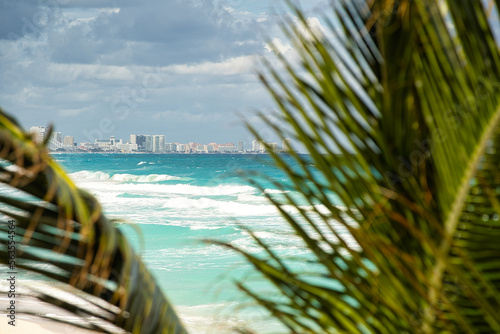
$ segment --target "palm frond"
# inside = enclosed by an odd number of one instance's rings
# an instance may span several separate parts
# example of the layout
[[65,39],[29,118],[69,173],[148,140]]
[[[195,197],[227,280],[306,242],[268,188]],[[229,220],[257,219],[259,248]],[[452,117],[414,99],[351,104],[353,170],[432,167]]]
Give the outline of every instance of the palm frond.
[[[186,333],[171,304],[165,297],[152,276],[119,229],[103,215],[101,207],[94,197],[75,186],[58,164],[51,158],[45,144],[36,144],[29,135],[23,132],[15,121],[0,110],[0,180],[3,184],[2,188],[6,195],[0,195],[0,214],[15,220],[16,268],[39,274],[68,288],[73,287],[73,292],[82,291],[77,296],[88,304],[82,306],[45,291],[35,291],[37,298],[52,305],[58,306],[82,318],[86,323],[80,326],[104,333],[124,332],[139,333]],[[0,263],[9,265],[9,232],[11,228],[6,224],[0,224]]]
[[[308,20],[296,6],[290,5],[299,23],[286,19],[282,27],[299,59],[297,64],[279,53],[274,60],[263,62],[264,69],[261,78],[278,107],[278,116],[261,115],[263,122],[281,138],[289,137],[304,148],[308,157],[290,151],[291,162],[267,147],[277,166],[286,172],[295,194],[280,200],[267,196],[311,254],[307,261],[315,263],[324,280],[321,285],[307,275],[294,272],[289,260],[277,258],[270,248],[259,241],[269,258],[261,258],[238,249],[276,289],[285,300],[266,298],[241,281],[240,287],[295,332],[403,333],[408,332],[496,332],[500,330],[500,303],[498,231],[500,175],[498,169],[500,102],[497,91],[500,80],[500,57],[489,22],[488,9],[479,1],[466,0],[460,3],[437,1],[340,0],[332,2],[332,12],[321,19],[330,29],[322,36],[308,25]],[[346,230],[356,245],[345,244],[339,229]],[[283,205],[295,207],[298,214],[290,214]],[[258,131],[249,125],[250,131],[261,141]],[[343,287],[338,292],[329,287],[338,283]]]

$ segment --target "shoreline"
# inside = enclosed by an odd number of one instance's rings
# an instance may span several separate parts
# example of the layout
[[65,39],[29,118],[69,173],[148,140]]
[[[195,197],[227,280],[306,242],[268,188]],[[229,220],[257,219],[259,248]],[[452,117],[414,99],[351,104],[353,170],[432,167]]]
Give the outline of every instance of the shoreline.
[[[94,334],[98,332],[73,326],[49,319],[32,315],[36,314],[51,318],[63,320],[83,325],[91,322],[98,324],[114,333],[121,334],[126,332],[112,325],[97,321],[91,318],[86,320],[58,307],[46,303],[36,298],[33,294],[39,289],[43,289],[69,302],[81,305],[85,304],[79,296],[80,291],[67,287],[60,283],[34,280],[25,280],[18,287],[15,300],[16,304],[15,326],[9,325],[8,314],[4,311],[7,307],[10,300],[7,296],[4,283],[0,282],[0,333],[19,334],[33,333],[42,334],[62,333],[67,334]],[[268,318],[265,311],[261,309],[251,311],[247,313],[234,312],[239,304],[238,302],[222,302],[213,304],[189,306],[185,305],[174,305],[176,312],[184,326],[189,333],[204,334],[227,334],[234,333],[234,328],[243,328],[250,326],[262,333],[283,333],[283,328],[277,324],[275,319]],[[37,286],[33,291],[27,286]]]
[[[167,152],[163,153],[143,152],[119,152],[111,151],[99,152],[85,151],[49,151],[50,154],[127,154],[150,155],[211,155],[220,155],[224,156],[239,155],[270,155],[270,153],[254,152],[229,152],[231,153],[213,152],[208,153],[200,152],[189,153],[179,152]],[[292,153],[282,152],[277,152],[277,154],[284,155],[289,155]],[[294,153],[301,155],[303,153],[297,152]]]
[[[76,324],[84,325],[92,322],[96,324],[100,324],[107,329],[114,329],[113,327],[105,324],[94,318],[84,319],[61,308],[39,300],[36,296],[37,291],[43,291],[48,294],[54,296],[71,303],[79,305],[90,310],[94,307],[83,300],[79,295],[81,291],[65,285],[61,283],[34,279],[21,279],[16,285],[16,289],[14,297],[8,295],[7,285],[1,280],[0,285],[0,329],[0,333],[18,334],[31,333],[41,334],[52,333],[76,333],[87,334],[98,333],[92,330],[81,328],[65,324],[57,320],[72,322]],[[15,305],[14,322],[15,326],[9,324],[13,320],[6,311],[8,306],[14,301]]]
[[[9,318],[5,317],[6,313],[1,310],[0,333],[19,334],[33,333],[40,334],[52,334],[56,333],[73,334],[93,334],[100,333],[95,331],[65,324],[57,321],[21,312],[34,312],[50,317],[63,319],[77,323],[82,323],[82,320],[77,320],[76,316],[70,314],[66,311],[47,304],[33,297],[25,295],[20,295],[16,301],[19,305],[20,311],[16,315],[15,326],[8,325]],[[239,327],[244,328],[249,325],[255,325],[254,321],[260,321],[260,325],[252,329],[258,329],[260,333],[280,333],[284,329],[271,319],[266,319],[266,316],[260,311],[253,314],[241,317],[231,312],[229,308],[221,306],[216,307],[203,316],[202,316],[195,311],[201,306],[179,306],[176,311],[184,326],[189,333],[202,334],[227,334],[234,333],[234,329]],[[0,306],[3,310],[8,300],[2,296],[0,298]],[[113,326],[105,326],[109,330],[113,333]],[[126,333],[115,327],[116,333]],[[206,318],[201,321],[200,317]]]

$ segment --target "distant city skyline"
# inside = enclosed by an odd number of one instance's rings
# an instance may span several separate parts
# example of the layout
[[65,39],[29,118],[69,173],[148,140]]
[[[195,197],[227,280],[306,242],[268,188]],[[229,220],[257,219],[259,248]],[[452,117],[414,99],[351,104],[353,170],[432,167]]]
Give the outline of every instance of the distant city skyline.
[[[192,141],[185,143],[177,141],[167,141],[167,136],[160,134],[151,135],[137,134],[130,134],[127,140],[111,136],[107,139],[94,139],[94,141],[83,141],[79,143],[76,142],[74,136],[68,135],[63,136],[62,132],[52,132],[50,140],[48,139],[49,148],[54,151],[66,151],[70,152],[77,151],[100,152],[139,153],[244,153],[248,152],[255,153],[265,153],[269,149],[275,152],[289,152],[291,148],[291,142],[289,138],[282,139],[281,148],[277,142],[265,142],[255,139],[247,143],[242,140],[231,142],[220,143],[212,142],[205,143]],[[36,125],[30,127],[29,131],[32,135],[35,141],[40,142],[46,141],[49,132],[49,128],[44,126]]]

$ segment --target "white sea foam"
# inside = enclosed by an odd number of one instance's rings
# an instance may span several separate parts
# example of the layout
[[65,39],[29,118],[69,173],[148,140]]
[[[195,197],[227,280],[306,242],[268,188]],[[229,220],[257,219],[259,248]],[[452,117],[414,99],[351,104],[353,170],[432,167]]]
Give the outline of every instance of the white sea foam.
[[235,254],[232,253],[225,247],[213,244],[211,245],[205,245],[201,246],[188,244],[186,247],[178,248],[173,248],[159,249],[155,251],[155,255],[159,258],[163,258],[167,256],[171,258],[181,258],[185,259],[190,257],[194,260],[198,256],[208,256],[223,257]]
[[266,189],[265,188],[264,193],[269,194],[280,194],[287,193],[290,191],[286,191],[275,189]]
[[218,303],[207,304],[196,306],[175,306],[183,322],[192,333],[205,334],[225,334],[234,333],[234,328],[239,328],[248,327],[260,333],[281,333],[287,331],[275,318],[269,318],[268,314],[263,308],[257,307],[248,307],[243,310],[241,308],[241,303],[235,302],[220,302]]
[[[175,194],[199,196],[224,196],[235,195],[246,193],[252,193],[256,191],[254,187],[243,185],[220,185],[209,187],[211,186],[197,186],[189,184],[152,184],[153,182],[157,182],[163,178],[168,178],[168,176],[155,175],[157,176],[146,176],[145,178],[144,184],[132,183],[118,183],[111,186],[108,184],[102,182],[89,184],[84,183],[80,184],[90,190],[101,192],[102,191],[106,192],[110,191],[134,194],[144,194],[152,197],[164,194]],[[91,179],[85,179],[82,181],[94,181]],[[147,181],[149,177],[152,177],[151,181]],[[182,180],[189,180],[186,178],[182,178]]]
[[80,180],[93,181],[95,181],[106,180],[110,178],[110,174],[101,171],[93,172],[85,170],[81,171],[69,174],[70,178],[77,182]]
[[172,180],[189,180],[186,178],[182,179],[184,178],[163,174],[135,175],[131,174],[115,174],[111,175],[107,173],[100,171],[93,172],[84,170],[85,171],[81,171],[69,174],[69,175],[75,182],[88,181],[106,181],[104,180],[119,182],[128,182],[151,183]]
[[243,193],[245,194],[238,194],[237,197],[238,201],[244,203],[251,203],[255,204],[258,203],[262,203],[264,204],[269,203],[267,199],[263,196],[262,196],[251,194]]
[[138,165],[142,165],[148,163],[146,161],[142,161],[137,164]]
[[163,208],[187,209],[198,210],[214,209],[221,214],[238,217],[239,216],[262,216],[275,215],[277,212],[276,208],[272,205],[256,205],[240,203],[233,201],[223,201],[215,200],[210,198],[192,199],[184,197],[177,197],[168,199],[164,203]]
[[114,174],[111,178],[111,180],[115,181],[126,182],[134,182],[149,183],[165,181],[170,180],[182,180],[180,179],[182,178],[164,174],[137,175],[125,174]]

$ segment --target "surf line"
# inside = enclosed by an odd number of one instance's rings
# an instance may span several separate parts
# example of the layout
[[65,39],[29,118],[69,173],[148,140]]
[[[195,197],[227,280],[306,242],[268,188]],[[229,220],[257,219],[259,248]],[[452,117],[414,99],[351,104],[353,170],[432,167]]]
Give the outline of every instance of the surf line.
[[8,252],[8,270],[6,274],[8,275],[7,281],[9,282],[9,286],[8,290],[7,295],[9,302],[7,309],[7,316],[9,325],[15,326],[16,316],[16,277],[17,273],[16,268],[16,240],[15,242],[16,229],[15,220],[10,220],[7,222],[8,232],[8,240],[7,244]]

